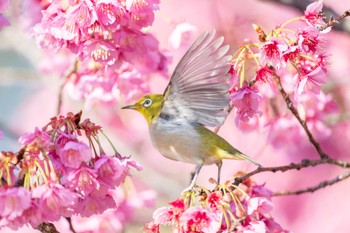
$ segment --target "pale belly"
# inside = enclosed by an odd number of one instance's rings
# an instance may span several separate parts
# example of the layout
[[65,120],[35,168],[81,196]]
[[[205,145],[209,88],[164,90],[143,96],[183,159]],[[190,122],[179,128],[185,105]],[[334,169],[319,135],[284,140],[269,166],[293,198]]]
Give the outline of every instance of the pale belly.
[[197,164],[201,163],[208,164],[212,164],[218,162],[214,157],[207,152],[206,147],[200,140],[200,136],[195,129],[193,125],[180,123],[179,122],[172,124],[164,120],[158,120],[157,123],[152,123],[150,126],[150,136],[154,147],[165,157],[174,160],[176,160],[188,163]]

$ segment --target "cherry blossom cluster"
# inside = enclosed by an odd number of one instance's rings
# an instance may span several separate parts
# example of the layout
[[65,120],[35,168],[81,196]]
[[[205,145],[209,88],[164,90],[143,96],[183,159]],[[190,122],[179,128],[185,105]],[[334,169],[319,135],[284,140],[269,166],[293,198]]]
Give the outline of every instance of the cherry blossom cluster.
[[170,203],[168,207],[162,207],[156,210],[153,214],[153,221],[145,225],[144,231],[148,233],[160,233],[162,227],[171,226],[172,232],[184,233],[193,232],[209,233],[214,232],[234,232],[238,233],[259,232],[277,232],[281,233],[286,232],[271,216],[271,211],[273,207],[271,199],[272,192],[263,186],[265,185],[259,185],[250,179],[248,179],[238,186],[233,185],[231,181],[227,181],[225,184],[217,186],[215,190],[211,191],[201,187],[196,190],[185,194],[180,198]]
[[[160,51],[158,40],[145,29],[153,24],[154,18],[154,11],[158,9],[159,0],[82,0],[76,1],[54,0],[47,4],[42,11],[42,20],[32,28],[33,34],[42,48],[51,49],[48,53],[49,59],[42,64],[43,69],[47,71],[55,71],[66,78],[65,83],[66,87],[73,97],[87,100],[88,104],[94,100],[100,100],[108,102],[114,101],[122,96],[128,100],[136,95],[149,91],[149,78],[156,73],[165,76],[167,69],[168,58],[165,52]],[[39,0],[37,4],[41,4]]]
[[287,107],[280,96],[278,85],[280,83],[298,110],[302,119],[307,121],[314,134],[320,132],[321,136],[327,136],[328,127],[325,122],[328,117],[338,112],[337,106],[330,96],[321,91],[321,85],[327,82],[327,67],[329,63],[329,56],[325,50],[326,41],[322,34],[329,32],[330,28],[324,29],[326,24],[322,13],[323,1],[319,0],[307,6],[303,16],[291,20],[278,26],[267,34],[259,26],[253,25],[259,36],[259,42],[248,42],[239,49],[233,56],[231,74],[232,78],[231,99],[236,115],[236,124],[243,129],[251,129],[266,125],[271,126],[271,139],[278,138],[279,142],[284,143],[282,133],[289,129],[296,133],[293,137],[304,140],[304,133],[299,134],[298,124],[292,115],[288,114]]
[[180,198],[170,203],[168,207],[162,207],[156,210],[153,214],[153,221],[145,225],[144,231],[148,233],[160,233],[163,226],[171,226],[172,232],[201,232],[205,233],[218,232],[235,232],[239,233],[244,232],[287,232],[275,221],[271,215],[271,211],[273,207],[271,199],[272,192],[267,189],[264,185],[259,185],[251,179],[248,179],[238,186],[234,185],[230,180],[211,191],[201,187],[197,187],[198,189],[185,194]]
[[89,119],[81,120],[81,113],[75,114],[69,113],[65,116],[54,117],[43,129],[36,128],[34,132],[25,134],[19,138],[19,143],[23,146],[19,152],[0,152],[0,228],[5,226],[15,229],[29,223],[33,227],[37,227],[41,222],[56,221],[63,217],[81,216],[86,217],[102,213],[108,209],[115,208],[128,201],[121,185],[130,174],[131,170],[141,171],[141,166],[129,157],[123,157],[111,146],[114,150],[113,156],[106,153],[101,143],[101,139],[105,138],[100,126],[94,124]]

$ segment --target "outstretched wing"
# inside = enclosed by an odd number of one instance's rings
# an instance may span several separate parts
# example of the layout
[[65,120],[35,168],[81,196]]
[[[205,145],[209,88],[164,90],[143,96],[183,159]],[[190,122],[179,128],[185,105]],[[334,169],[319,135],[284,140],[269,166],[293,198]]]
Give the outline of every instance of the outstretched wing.
[[208,126],[217,126],[222,124],[226,117],[227,113],[223,110],[229,103],[229,83],[228,85],[229,76],[228,72],[230,67],[228,63],[232,57],[226,55],[229,48],[228,44],[222,47],[223,37],[213,40],[215,33],[214,30],[209,33],[207,31],[199,36],[190,47],[176,67],[171,77],[171,80],[164,93],[165,100],[161,112],[164,115],[173,115],[177,117],[186,118],[191,122],[196,122]]

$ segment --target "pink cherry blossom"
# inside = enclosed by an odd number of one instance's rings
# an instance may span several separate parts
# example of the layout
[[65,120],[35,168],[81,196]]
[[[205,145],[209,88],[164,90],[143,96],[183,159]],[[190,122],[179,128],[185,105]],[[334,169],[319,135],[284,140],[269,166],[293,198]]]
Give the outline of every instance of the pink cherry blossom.
[[86,195],[90,193],[95,189],[99,190],[100,186],[100,185],[96,178],[97,176],[94,170],[87,167],[81,167],[76,170],[69,173],[67,177],[67,181],[66,185],[70,187],[73,190],[75,190],[83,195]]
[[259,185],[257,184],[253,186],[251,191],[250,194],[251,197],[265,197],[270,198],[272,196],[273,192],[266,188],[264,184]]
[[2,140],[4,136],[4,134],[0,129],[0,140]]
[[[12,228],[10,229],[16,230],[24,225],[28,225],[29,224],[34,228],[36,228],[39,224],[43,222],[43,219],[45,219],[39,208],[38,203],[34,203],[32,199],[29,207],[24,210],[22,214],[15,219],[7,223],[6,226]],[[1,223],[0,226],[1,228]]]
[[290,45],[282,54],[283,57],[286,62],[291,61],[295,62],[294,61],[299,58],[300,54],[300,50],[299,46],[294,45]]
[[220,210],[221,205],[223,200],[222,199],[222,193],[218,191],[216,192],[211,192],[208,196],[208,197],[207,201],[210,209],[215,212]]
[[297,94],[300,95],[304,92],[306,91],[306,92],[310,91],[316,94],[319,94],[321,89],[321,85],[326,83],[328,77],[325,71],[319,66],[315,68],[315,69],[308,73],[300,77],[298,77],[299,81],[297,87]]
[[31,199],[31,193],[26,189],[22,187],[13,187],[9,188],[0,188],[0,218],[5,218],[9,221],[13,220],[17,217],[21,216],[26,209],[30,207]]
[[106,210],[110,208],[115,208],[117,207],[115,202],[112,196],[110,195],[100,196],[96,196],[89,194],[88,194],[81,200],[79,200],[79,205],[75,208],[76,212],[80,214],[81,217],[89,217],[95,214],[101,214]]
[[265,214],[271,212],[273,206],[271,201],[264,197],[252,197],[254,198],[250,198],[248,202],[247,211],[248,214],[251,215],[256,211],[260,213],[261,214]]
[[32,196],[38,204],[39,207],[44,219],[49,221],[53,221],[57,220],[62,216],[70,217],[73,213],[74,209],[78,202],[78,195],[75,193],[65,188],[59,184],[51,183],[47,185],[45,184],[38,186],[32,190]]
[[80,45],[79,52],[82,61],[92,58],[95,61],[101,63],[101,64],[112,65],[115,63],[118,58],[119,54],[119,52],[116,47],[112,44],[104,40],[98,39],[93,39],[86,41],[81,47]]
[[154,3],[157,3],[157,1],[151,0],[127,0],[126,3],[126,8],[130,13],[130,18],[129,25],[136,28],[138,27],[141,28],[149,26],[153,23],[154,19],[154,13],[155,7]]
[[221,191],[200,190],[196,195],[184,196],[170,203],[170,207],[162,207],[157,209],[153,214],[153,221],[145,225],[144,232],[159,232],[160,226],[167,225],[172,227],[173,232],[234,232],[238,233],[245,232],[286,232],[274,219],[271,214],[273,206],[271,199],[272,192],[263,186],[265,184],[259,185],[249,178],[240,185],[240,189],[244,189],[244,191],[237,189],[232,190],[232,186],[228,181],[220,185]]
[[156,210],[153,214],[154,223],[157,224],[164,224],[173,223],[178,221],[185,210],[185,204],[183,200],[179,199],[170,203],[171,206],[169,207],[162,207]]
[[128,19],[128,15],[124,8],[123,8],[119,2],[111,0],[97,0],[96,3],[96,9],[99,22],[106,26],[118,24],[124,24],[126,23]]
[[253,87],[248,86],[246,82],[241,89],[232,91],[230,96],[233,106],[237,109],[236,116],[236,122],[238,125],[240,120],[246,122],[255,115],[259,115],[259,117],[262,113],[259,109],[259,103],[261,102],[262,98],[262,97],[254,87]]
[[[154,204],[154,192],[144,192],[140,190],[137,195],[130,192],[126,193],[123,187],[119,186],[127,176],[131,176],[131,170],[141,170],[141,166],[129,157],[124,157],[116,153],[114,157],[103,155],[99,156],[96,151],[93,158],[92,149],[81,140],[89,140],[92,146],[95,141],[91,137],[98,138],[102,128],[87,119],[81,119],[81,112],[77,114],[69,113],[65,116],[52,117],[47,125],[40,130],[36,127],[35,132],[24,134],[19,141],[24,147],[18,152],[0,152],[0,170],[3,187],[0,187],[0,229],[5,226],[15,230],[27,223],[36,228],[41,222],[55,221],[63,217],[72,217],[78,214],[85,217],[101,214],[108,209],[114,209],[118,206],[120,210],[113,215],[118,217],[118,221],[113,222],[108,226],[109,230],[121,231],[126,222],[131,220],[135,209]],[[95,232],[109,232],[108,230],[102,231],[102,224]],[[104,151],[99,143],[94,148],[100,147],[100,151]],[[23,187],[14,187],[14,185],[23,185]],[[118,191],[116,195],[115,187]]]
[[55,38],[73,42],[73,43],[77,44],[78,41],[73,41],[79,37],[84,37],[84,29],[92,25],[97,19],[97,15],[94,8],[93,3],[89,0],[79,1],[76,5],[71,6],[66,10],[64,14],[60,14],[52,19],[50,26],[50,31]]
[[305,53],[312,52],[310,53],[315,53],[322,49],[324,46],[324,39],[320,37],[320,33],[319,30],[318,30],[313,27],[309,26],[309,27],[300,28],[297,33],[297,41],[299,50],[304,52]]
[[262,67],[260,67],[256,72],[256,81],[260,81],[267,82],[272,80],[273,71],[266,66]]
[[254,220],[249,222],[249,225],[245,226],[245,227],[238,231],[238,233],[266,233],[271,232],[270,230],[269,232],[264,222],[262,221],[256,221]]
[[90,159],[92,158],[92,152],[90,147],[84,143],[82,142],[72,141],[68,141],[65,145],[58,150],[58,155],[61,159],[63,164],[68,167],[77,168],[81,165],[82,162],[86,162]]
[[[325,17],[322,15],[323,1],[324,0],[318,0],[314,2],[310,4],[309,4],[304,12],[304,15],[306,23],[317,28],[321,27],[327,24],[325,22],[323,19]],[[330,31],[332,27],[328,27],[327,29],[323,31],[325,33]]]
[[97,160],[95,163],[95,169],[96,173],[98,176],[98,178],[111,188],[112,188],[119,185],[124,181],[126,174],[126,169],[125,165],[122,164],[121,160],[115,157],[105,155],[101,155]]
[[189,208],[181,215],[180,222],[181,232],[199,232],[208,233],[217,232],[220,228],[219,219],[219,215],[210,212],[202,207],[198,206],[193,207]]
[[36,127],[34,133],[26,133],[21,136],[18,141],[21,145],[24,145],[29,146],[27,145],[35,146],[41,148],[50,147],[48,146],[52,145],[51,138],[51,136],[46,132]]
[[160,229],[159,224],[155,224],[154,222],[149,222],[151,223],[147,223],[144,227],[144,232],[147,233],[160,233]]
[[284,42],[279,39],[274,38],[270,38],[270,40],[263,44],[260,50],[259,56],[260,65],[263,66],[268,65],[272,66],[277,69],[281,69],[280,68],[285,66],[285,62],[282,56],[283,52],[285,52],[288,48],[288,47]]
[[[60,50],[69,50],[73,58],[71,65],[62,67],[65,71],[58,72],[63,76],[67,75],[65,84],[65,88],[75,99],[86,99],[86,107],[91,107],[95,102],[100,101],[111,103],[119,99],[121,95],[125,95],[127,100],[138,97],[149,91],[148,79],[151,75],[158,73],[166,77],[169,58],[166,52],[160,51],[158,41],[151,33],[144,33],[141,29],[152,24],[154,17],[154,13],[160,1],[146,0],[130,0],[122,2],[118,1],[104,0],[93,1],[89,0],[75,2],[51,2],[43,12],[43,17],[40,23],[33,27],[33,34],[42,48],[53,49],[60,54]],[[75,67],[72,73],[70,67]]]

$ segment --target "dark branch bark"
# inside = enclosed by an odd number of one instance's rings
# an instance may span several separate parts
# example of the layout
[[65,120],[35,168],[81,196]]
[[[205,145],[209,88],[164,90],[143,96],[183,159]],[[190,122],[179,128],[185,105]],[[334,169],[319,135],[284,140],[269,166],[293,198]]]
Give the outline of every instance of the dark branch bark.
[[300,124],[303,128],[307,135],[309,139],[309,140],[314,147],[318,154],[319,154],[320,158],[325,159],[329,158],[329,157],[322,149],[319,144],[315,139],[309,129],[307,125],[305,120],[301,119],[301,118],[297,110],[294,106],[289,96],[285,91],[281,83],[280,78],[279,76],[274,73],[273,76],[276,83],[277,87],[281,94],[287,106],[292,113],[296,118]]
[[309,160],[304,159],[299,163],[292,163],[288,165],[272,167],[259,167],[252,171],[240,177],[235,178],[235,183],[233,184],[238,185],[250,177],[259,173],[266,172],[274,172],[272,173],[281,172],[285,172],[291,170],[300,170],[304,168],[317,166],[321,164],[327,164],[339,166],[343,168],[350,168],[350,164],[349,162],[334,160],[335,159],[325,158],[327,159]]
[[335,25],[340,23],[340,21],[341,21],[347,17],[350,16],[350,10],[345,11],[342,15],[339,16],[339,17],[335,19],[331,18],[329,21],[324,27],[320,28],[320,31],[322,31],[329,27],[334,27]]
[[310,187],[303,189],[292,191],[286,191],[276,192],[275,191],[274,196],[281,196],[294,195],[298,195],[306,193],[312,193],[318,190],[326,187],[337,183],[346,179],[349,177],[350,177],[350,170],[348,170],[348,171],[340,175],[339,175],[334,178],[333,179],[324,181],[315,186]]
[[66,219],[69,225],[69,229],[74,233],[76,233],[75,229],[74,228],[70,217],[66,217]]
[[59,233],[55,227],[54,224],[50,223],[48,223],[44,222],[40,224],[36,229],[43,233]]

